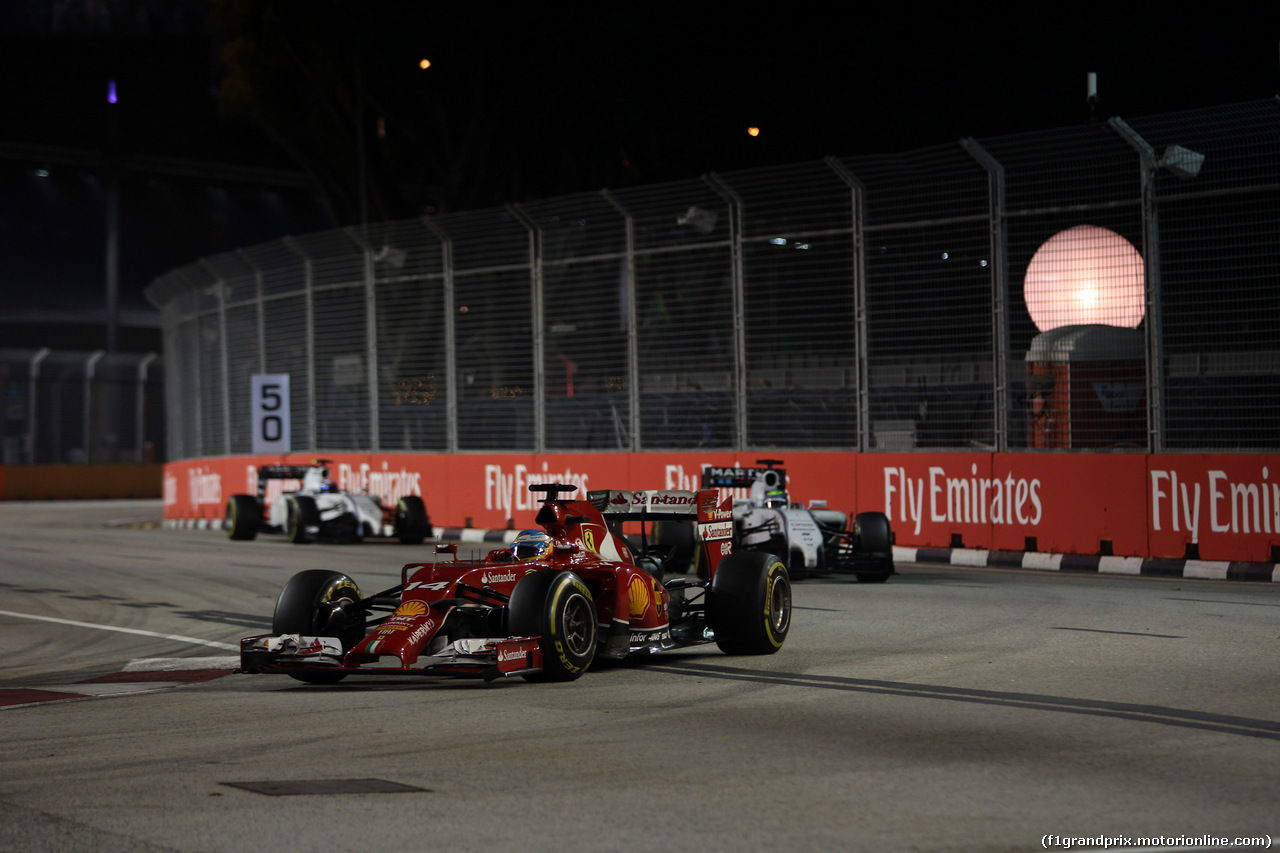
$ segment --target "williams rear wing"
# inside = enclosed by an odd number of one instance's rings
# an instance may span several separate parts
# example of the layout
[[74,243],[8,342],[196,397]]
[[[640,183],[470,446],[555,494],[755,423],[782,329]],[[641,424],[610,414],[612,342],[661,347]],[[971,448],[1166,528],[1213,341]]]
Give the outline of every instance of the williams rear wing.
[[705,466],[702,471],[701,482],[702,488],[749,488],[757,482],[763,480],[767,489],[786,488],[786,470],[775,466],[782,464],[779,460],[758,460],[756,464],[763,467],[723,467]]

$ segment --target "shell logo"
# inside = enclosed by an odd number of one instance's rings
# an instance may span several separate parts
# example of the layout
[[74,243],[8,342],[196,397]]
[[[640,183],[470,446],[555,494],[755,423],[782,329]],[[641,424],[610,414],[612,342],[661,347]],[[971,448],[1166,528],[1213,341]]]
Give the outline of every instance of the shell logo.
[[420,616],[426,613],[428,608],[426,604],[420,601],[409,601],[401,604],[392,615],[397,616]]
[[630,605],[630,616],[639,617],[643,615],[650,602],[650,595],[649,586],[645,579],[638,575],[634,575],[631,579],[628,586],[628,594]]

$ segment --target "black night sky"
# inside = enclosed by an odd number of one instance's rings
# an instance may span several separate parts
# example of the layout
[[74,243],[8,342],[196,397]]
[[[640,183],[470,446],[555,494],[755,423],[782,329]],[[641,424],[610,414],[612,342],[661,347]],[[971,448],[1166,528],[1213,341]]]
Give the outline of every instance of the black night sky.
[[[594,190],[649,184],[834,156],[886,153],[1080,123],[1113,115],[1136,116],[1271,97],[1280,91],[1280,4],[1223,2],[1192,8],[1152,2],[1078,3],[859,4],[819,11],[817,4],[453,2],[378,0],[10,0],[0,12],[0,61],[7,101],[0,115],[0,309],[13,346],[41,345],[12,331],[14,318],[101,310],[105,168],[121,164],[121,307],[147,310],[140,291],[156,276],[205,255],[298,232]],[[248,181],[228,177],[227,164],[273,170]],[[1086,75],[1097,72],[1100,100],[1092,110],[1086,100]],[[111,79],[120,100],[106,103]]]

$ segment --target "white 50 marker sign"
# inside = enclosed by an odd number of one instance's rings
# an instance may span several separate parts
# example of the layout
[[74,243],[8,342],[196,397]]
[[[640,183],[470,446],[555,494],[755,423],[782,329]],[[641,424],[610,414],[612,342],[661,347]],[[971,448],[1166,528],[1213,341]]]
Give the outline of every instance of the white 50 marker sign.
[[256,454],[285,454],[291,452],[290,435],[290,374],[256,374],[251,376],[252,452]]

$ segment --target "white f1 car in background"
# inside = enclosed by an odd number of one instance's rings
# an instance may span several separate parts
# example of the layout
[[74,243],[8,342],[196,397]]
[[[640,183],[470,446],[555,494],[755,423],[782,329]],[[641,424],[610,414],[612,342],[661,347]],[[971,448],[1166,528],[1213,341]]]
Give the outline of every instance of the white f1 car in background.
[[883,582],[894,573],[891,530],[887,515],[869,510],[852,516],[826,507],[826,500],[811,501],[808,507],[790,501],[786,487],[786,474],[779,460],[758,460],[755,468],[703,468],[702,488],[747,488],[749,497],[733,499],[734,550],[755,550],[774,554],[787,565],[791,577],[798,578],[818,574],[853,574],[860,582]]
[[[257,495],[235,494],[228,499],[224,526],[232,540],[252,540],[261,532],[284,532],[292,543],[301,544],[322,540],[340,542],[357,542],[366,537],[394,537],[404,544],[419,544],[434,534],[422,497],[410,494],[399,498],[394,507],[386,506],[374,495],[340,491],[330,477],[326,460],[317,460],[311,465],[267,465],[258,469]],[[272,480],[298,480],[301,485],[297,491],[283,493],[276,499],[267,501],[267,483]]]

